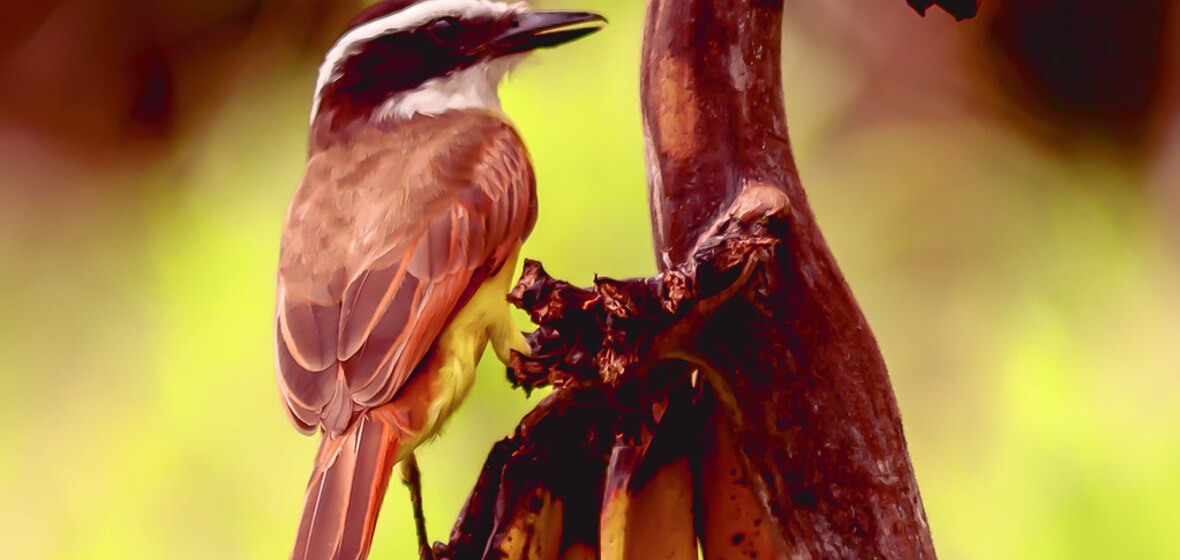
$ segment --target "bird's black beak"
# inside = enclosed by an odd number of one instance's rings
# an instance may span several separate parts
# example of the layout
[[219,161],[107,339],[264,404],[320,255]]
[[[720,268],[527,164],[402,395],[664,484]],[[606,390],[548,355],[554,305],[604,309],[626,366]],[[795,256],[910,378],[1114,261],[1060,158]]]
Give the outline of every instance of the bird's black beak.
[[513,15],[508,29],[494,39],[493,43],[499,55],[517,54],[541,48],[552,47],[572,41],[600,30],[607,22],[603,15],[587,12],[522,12]]

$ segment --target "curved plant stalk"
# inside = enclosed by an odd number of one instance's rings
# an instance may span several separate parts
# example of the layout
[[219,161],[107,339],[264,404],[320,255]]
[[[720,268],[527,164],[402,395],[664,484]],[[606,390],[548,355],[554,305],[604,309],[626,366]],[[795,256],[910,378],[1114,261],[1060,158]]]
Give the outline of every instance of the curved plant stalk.
[[[811,213],[791,151],[784,108],[780,61],[783,0],[651,0],[644,32],[641,91],[653,229],[660,274],[631,280],[598,279],[586,289],[549,277],[538,262],[530,261],[509,300],[526,310],[540,329],[530,335],[531,356],[515,355],[510,380],[526,390],[548,384],[557,388],[492,453],[447,545],[435,545],[440,559],[541,558],[630,560],[641,558],[695,558],[698,532],[707,558],[932,559],[935,554],[886,367],[877,344]],[[973,15],[977,0],[908,0],[919,11],[937,3],[957,17]]]

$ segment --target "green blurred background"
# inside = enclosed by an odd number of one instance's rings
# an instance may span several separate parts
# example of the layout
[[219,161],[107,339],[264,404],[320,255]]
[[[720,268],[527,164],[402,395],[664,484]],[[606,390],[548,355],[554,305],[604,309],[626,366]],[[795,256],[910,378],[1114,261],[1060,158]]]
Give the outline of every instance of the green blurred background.
[[[1180,228],[1180,125],[1176,2],[1145,0],[1134,12],[1112,2],[987,0],[979,19],[957,24],[939,11],[922,20],[899,0],[802,0],[788,4],[783,63],[792,141],[815,212],[880,341],[890,368],[937,549],[947,559],[1180,558],[1175,525],[1180,516]],[[122,0],[9,1],[0,31],[0,377],[0,527],[7,558],[280,558],[288,554],[316,444],[287,425],[274,382],[272,364],[273,281],[280,223],[305,161],[306,120],[318,59],[359,4],[318,0],[220,0],[205,3]],[[646,275],[654,270],[647,211],[637,75],[643,5],[635,0],[561,1],[539,6],[594,8],[610,18],[608,30],[557,51],[539,53],[514,73],[502,89],[505,108],[522,131],[536,165],[542,213],[525,251],[559,277],[586,284],[594,275]],[[489,357],[471,396],[438,440],[421,451],[431,537],[444,540],[490,446],[534,403],[508,387],[501,366]],[[404,558],[414,554],[406,491],[394,484],[378,528],[373,558]]]

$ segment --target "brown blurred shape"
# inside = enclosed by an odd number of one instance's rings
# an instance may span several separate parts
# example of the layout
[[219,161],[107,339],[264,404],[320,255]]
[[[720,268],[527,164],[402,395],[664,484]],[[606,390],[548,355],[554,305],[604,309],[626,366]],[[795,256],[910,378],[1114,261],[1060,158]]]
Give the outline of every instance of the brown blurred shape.
[[1136,148],[1148,137],[1164,88],[1165,68],[1170,67],[1166,37],[1173,10],[1172,0],[1142,0],[1127,3],[1104,0],[1007,0],[1001,2],[989,25],[988,38],[995,55],[999,85],[1029,112],[1068,134],[1087,131],[1110,137],[1117,142]]
[[[1175,154],[1180,91],[1180,28],[1174,0],[1142,0],[1131,4],[1098,0],[989,0],[980,4],[978,18],[957,25],[948,18],[932,17],[923,22],[888,2],[867,3],[862,0],[830,0],[820,3],[803,3],[793,10],[787,23],[846,62],[845,71],[856,87],[828,130],[842,136],[888,121],[899,122],[921,119],[969,118],[1017,131],[1050,152],[1087,152],[1113,157],[1137,170],[1149,169]],[[913,0],[915,8],[932,5],[928,0]],[[829,138],[834,147],[842,140]]]
[[211,0],[200,2],[132,0],[18,0],[5,7],[5,17],[0,20],[0,131],[18,129],[90,163],[113,162],[167,152],[152,149],[168,145],[188,123],[197,123],[221,100],[240,60],[259,42],[278,41],[287,42],[309,55],[320,51],[360,2],[356,0]]

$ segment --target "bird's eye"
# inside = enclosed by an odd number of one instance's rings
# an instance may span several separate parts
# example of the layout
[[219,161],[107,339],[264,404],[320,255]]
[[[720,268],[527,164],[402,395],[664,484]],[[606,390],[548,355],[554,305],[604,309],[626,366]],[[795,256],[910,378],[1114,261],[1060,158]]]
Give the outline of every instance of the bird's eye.
[[453,41],[458,37],[460,30],[460,26],[458,20],[453,17],[444,17],[431,22],[426,29],[428,34],[435,42],[442,43],[448,43]]

